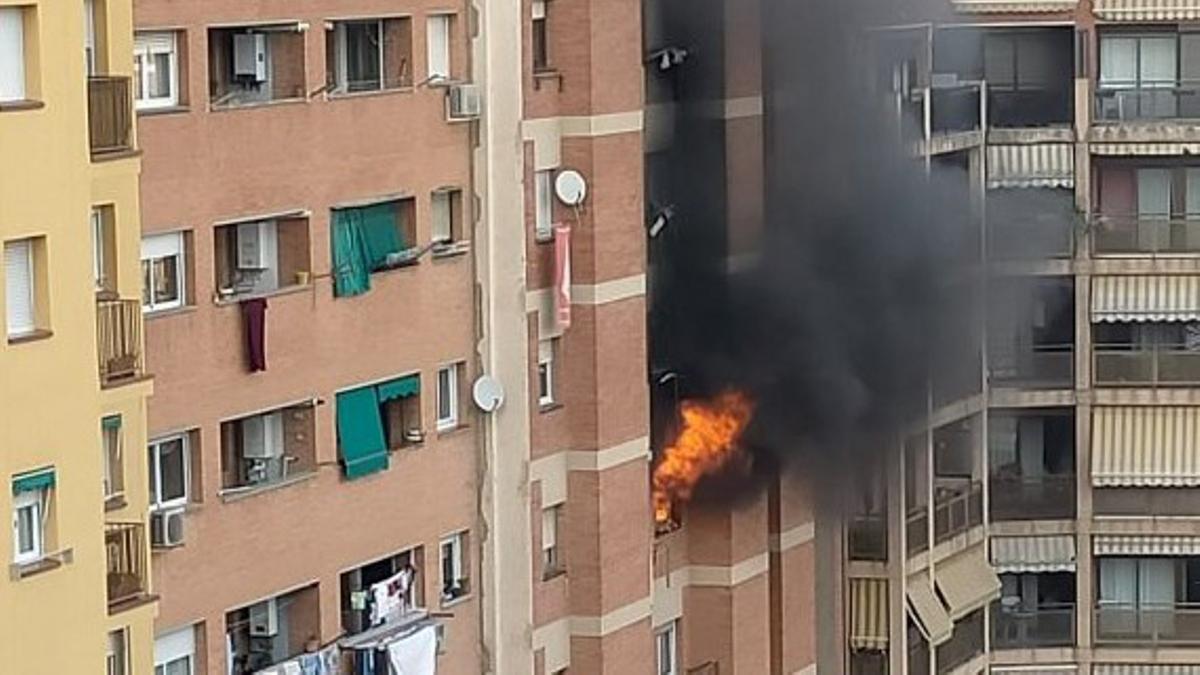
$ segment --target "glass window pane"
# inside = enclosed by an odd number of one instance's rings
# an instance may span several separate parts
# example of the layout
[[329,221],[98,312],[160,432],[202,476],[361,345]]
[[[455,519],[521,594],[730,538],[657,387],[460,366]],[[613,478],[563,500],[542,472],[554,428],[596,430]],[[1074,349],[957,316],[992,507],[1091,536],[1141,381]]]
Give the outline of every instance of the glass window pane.
[[372,90],[381,88],[380,69],[380,38],[378,22],[351,22],[346,25],[346,53],[348,88],[351,91]]
[[22,554],[32,552],[36,550],[35,528],[37,527],[37,507],[32,505],[19,508],[17,512],[18,546],[18,553]]
[[438,376],[438,419],[443,420],[447,419],[451,416],[450,395],[450,373],[449,369],[444,369],[439,371]]
[[149,492],[151,500],[156,502],[159,501],[158,484],[158,471],[156,463],[157,445],[151,445],[148,454],[147,472],[149,480]]
[[167,53],[156,53],[152,55],[153,67],[150,71],[149,94],[150,98],[167,98],[171,96],[171,55]]
[[1166,218],[1170,213],[1170,190],[1171,172],[1167,169],[1139,169],[1137,173],[1138,209],[1138,215],[1143,218],[1148,217]]
[[1141,46],[1140,61],[1140,74],[1142,86],[1159,87],[1167,87],[1175,85],[1176,75],[1176,39],[1172,37],[1156,37],[1154,38],[1143,38],[1139,41]]
[[186,461],[183,443],[182,439],[174,439],[160,445],[159,456],[159,466],[161,485],[161,501],[170,501],[184,498],[186,494]]
[[179,272],[179,256],[170,256],[154,260],[153,302],[157,305],[174,303],[180,301],[180,292],[178,280]]
[[1100,85],[1121,88],[1127,88],[1136,86],[1137,73],[1137,38],[1102,38],[1100,46]]

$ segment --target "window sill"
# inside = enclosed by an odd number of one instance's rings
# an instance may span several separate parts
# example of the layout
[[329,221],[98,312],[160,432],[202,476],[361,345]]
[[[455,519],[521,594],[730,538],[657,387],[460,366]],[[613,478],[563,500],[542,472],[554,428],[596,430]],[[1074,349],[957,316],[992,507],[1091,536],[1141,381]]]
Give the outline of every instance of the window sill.
[[405,85],[394,87],[354,92],[344,91],[332,91],[326,92],[326,98],[331,101],[374,97],[395,94],[410,94],[414,92],[415,88],[411,85]]
[[558,402],[540,403],[539,401],[538,410],[539,414],[546,414],[554,412],[564,408],[564,404]]
[[563,78],[562,73],[555,69],[549,69],[533,70],[533,80],[535,90],[539,90],[545,85],[543,84],[552,82],[557,84],[558,91],[562,92]]
[[559,566],[544,571],[542,577],[542,582],[548,582],[566,575],[566,568]]
[[439,601],[439,607],[443,609],[447,609],[464,603],[472,599],[471,593],[468,592],[449,600],[443,599]]
[[538,232],[536,226],[534,228],[534,240],[536,244],[550,244],[555,241],[555,237],[552,226],[550,233],[542,233]]
[[104,510],[108,512],[121,509],[127,506],[127,501],[121,492],[105,497],[104,504]]
[[278,288],[271,291],[255,293],[235,294],[223,296],[218,294],[214,299],[214,304],[218,306],[227,306],[236,305],[245,300],[268,298],[289,295],[309,291],[313,288],[313,283],[306,284],[295,284]]
[[18,335],[12,335],[8,336],[8,344],[15,345],[38,341],[47,339],[53,336],[53,331],[48,329],[38,329],[31,332]]
[[115,389],[126,386],[153,380],[153,374],[142,372],[134,375],[101,380],[101,390]]
[[447,259],[462,256],[470,252],[471,248],[470,241],[466,240],[459,240],[440,244],[435,244],[431,253],[432,258],[437,259]]
[[305,97],[295,97],[291,98],[279,99],[265,101],[257,101],[241,103],[221,103],[221,104],[209,102],[209,112],[221,112],[252,109],[259,109],[285,105],[304,104],[308,103],[309,99]]
[[53,570],[73,562],[73,549],[65,549],[65,550],[45,555],[38,560],[22,563],[14,563],[10,565],[10,579],[15,581],[27,578]]
[[309,480],[317,476],[318,472],[314,469],[270,483],[254,486],[227,488],[220,491],[218,495],[224,503],[231,503],[272,491],[292,486]]
[[156,594],[144,592],[137,595],[112,603],[108,605],[108,612],[109,616],[135,609],[150,604],[157,602],[160,597]]
[[44,102],[36,99],[21,99],[23,100],[0,101],[0,113],[7,112],[15,112],[35,110],[45,108]]
[[453,436],[470,429],[470,425],[463,423],[458,423],[452,426],[447,426],[443,428],[439,427],[436,431],[436,435],[439,440]]
[[178,104],[177,105],[159,106],[140,108],[135,109],[136,116],[151,116],[187,113],[191,112],[190,106]]
[[142,155],[142,150],[135,148],[123,148],[121,149],[107,150],[98,152],[94,151],[91,154],[91,162],[98,163],[116,161],[124,159],[139,157]]
[[188,314],[196,311],[197,307],[194,305],[183,305],[181,306],[168,308],[164,309],[148,310],[143,307],[143,316],[144,320],[163,318],[179,315]]

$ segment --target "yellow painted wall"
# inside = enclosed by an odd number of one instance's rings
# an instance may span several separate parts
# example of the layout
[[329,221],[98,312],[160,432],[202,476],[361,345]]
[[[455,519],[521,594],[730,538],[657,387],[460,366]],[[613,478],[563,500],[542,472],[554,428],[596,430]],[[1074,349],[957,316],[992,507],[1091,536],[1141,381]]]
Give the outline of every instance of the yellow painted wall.
[[[48,551],[71,550],[70,563],[19,580],[12,577],[13,539],[11,533],[0,534],[0,659],[4,672],[39,675],[104,673],[106,631],[121,627],[130,628],[131,674],[152,674],[154,603],[109,615],[106,596],[104,522],[146,521],[147,503],[145,400],[151,391],[148,381],[101,390],[97,366],[95,301],[91,280],[91,239],[89,216],[91,205],[112,204],[116,214],[116,264],[120,296],[140,297],[138,193],[139,159],[132,157],[93,163],[88,146],[83,0],[0,0],[0,7],[21,6],[32,8],[26,36],[29,92],[44,104],[36,109],[0,110],[0,242],[30,236],[44,237],[45,298],[39,298],[39,325],[53,332],[49,337],[11,345],[0,335],[0,514],[10,521],[12,509],[11,476],[27,470],[53,465],[57,479],[50,515]],[[132,75],[132,5],[130,0],[97,0],[99,71],[116,75]],[[101,488],[102,465],[100,419],[109,414],[123,415],[125,507],[105,513]],[[3,271],[0,267],[0,320],[4,315]]]

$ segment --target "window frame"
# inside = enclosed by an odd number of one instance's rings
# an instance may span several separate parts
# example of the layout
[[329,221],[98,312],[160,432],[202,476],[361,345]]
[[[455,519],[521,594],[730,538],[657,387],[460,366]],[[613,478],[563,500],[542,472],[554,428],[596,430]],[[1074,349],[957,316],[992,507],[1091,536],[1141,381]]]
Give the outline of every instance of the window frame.
[[[436,395],[436,429],[440,432],[456,429],[459,424],[459,383],[458,383],[460,363],[452,363],[440,367],[437,372]],[[442,405],[444,392],[446,392],[447,414],[443,415]],[[443,381],[443,374],[447,375],[445,385]]]
[[[34,563],[45,558],[47,552],[45,538],[46,530],[47,504],[49,497],[49,488],[36,489],[13,495],[13,562],[18,565]],[[30,540],[33,547],[27,551],[21,550],[21,510],[32,509],[33,517],[28,521],[31,528]]]
[[460,188],[443,188],[431,192],[430,214],[431,241],[435,243],[450,244],[463,239],[462,233],[455,231],[455,199],[461,204],[462,192]]
[[[177,309],[187,305],[186,267],[187,263],[187,241],[183,232],[170,232],[143,236],[141,243],[140,265],[144,286],[141,306],[143,313],[155,313]],[[178,297],[173,300],[161,302],[156,301],[153,280],[153,273],[156,263],[172,257],[177,257],[175,276]]]
[[[155,512],[168,510],[187,505],[191,496],[191,458],[190,437],[189,433],[180,433],[151,440],[148,444],[149,455],[148,462],[148,473],[152,482],[149,496],[150,508],[151,512]],[[174,441],[180,441],[182,458],[182,475],[183,496],[166,500],[162,500],[162,465],[161,461],[162,447]]]
[[[548,578],[556,575],[563,571],[563,563],[561,555],[561,543],[559,539],[562,519],[562,503],[548,506],[542,509],[542,540],[541,545],[543,572],[544,577]],[[547,537],[547,532],[552,533],[552,537]]]
[[36,250],[37,242],[36,238],[24,238],[5,241],[3,247],[5,267],[10,248],[22,247],[24,251],[24,264],[28,289],[25,299],[28,303],[30,321],[27,325],[23,324],[14,328],[13,323],[13,306],[8,296],[12,291],[11,279],[7,279],[7,269],[5,270],[6,310],[6,335],[8,339],[12,339],[32,335],[38,332],[38,283],[36,258],[37,254]]
[[[385,32],[384,18],[364,18],[339,21],[334,24],[336,53],[335,93],[354,93],[383,91],[387,89],[386,84]],[[349,34],[348,27],[352,24],[374,24],[376,31],[376,60],[378,85],[373,88],[351,88],[350,83],[349,62]]]
[[[465,547],[467,531],[462,530],[440,538],[439,544],[439,593],[440,601],[443,606],[457,601],[469,595],[468,577],[465,562]],[[460,590],[458,594],[451,597],[448,591],[449,586],[448,581]],[[447,566],[447,559],[450,561],[451,580],[446,578]],[[450,552],[449,558],[447,558],[447,548]]]
[[[444,83],[453,81],[452,38],[452,26],[454,17],[452,13],[427,14],[426,21],[426,81],[430,83]],[[435,43],[432,38],[435,26],[439,26],[444,38],[441,42],[439,53],[435,53]],[[435,55],[440,67],[435,73]]]
[[[124,473],[123,456],[124,436],[121,415],[110,415],[102,418],[101,434],[103,470],[102,482],[105,500],[113,499],[124,494]],[[110,418],[117,418],[117,425],[111,428],[104,426],[104,421]],[[111,437],[114,447],[110,448],[109,441]]]
[[[133,76],[136,81],[134,91],[134,110],[150,110],[176,107],[180,105],[180,79],[179,36],[177,31],[136,31],[134,37],[134,50],[133,54],[134,66]],[[166,53],[168,60],[170,93],[165,97],[153,97],[149,95],[152,75],[150,66],[154,65],[154,57]],[[170,44],[166,49],[161,41],[165,38],[169,38]],[[145,96],[138,97],[138,88]]]
[[531,41],[530,45],[532,64],[532,68],[535,73],[552,71],[553,69],[550,65],[548,23],[549,4],[548,0],[531,0]]
[[534,221],[535,231],[535,238],[540,241],[545,241],[553,238],[554,219],[553,198],[553,184],[555,171],[552,169],[536,170],[534,176],[535,217]]
[[[193,625],[187,627],[156,636],[154,654],[154,675],[176,675],[167,668],[181,661],[186,660],[186,669],[182,675],[196,675],[196,650],[195,637],[197,626]],[[166,652],[161,661],[159,651]]]
[[556,405],[555,390],[555,364],[556,340],[552,339],[538,341],[537,373],[538,393],[538,403],[541,408]]
[[[106,636],[106,675],[129,675],[130,671],[129,662],[129,643],[128,630],[125,626],[117,629],[109,631]],[[114,635],[119,641],[114,648]]]
[[[669,622],[666,626],[655,631],[656,675],[678,675],[678,648],[677,633],[678,619]],[[670,659],[665,664],[664,656]],[[664,646],[664,638],[666,643]]]
[[25,53],[28,48],[28,37],[25,30],[28,21],[27,12],[32,11],[23,5],[7,6],[0,6],[0,14],[13,13],[17,18],[14,24],[17,30],[15,32],[16,40],[11,52],[23,54],[21,58],[16,59],[12,72],[15,88],[11,93],[7,93],[0,89],[0,102],[17,102],[31,100],[29,66]]

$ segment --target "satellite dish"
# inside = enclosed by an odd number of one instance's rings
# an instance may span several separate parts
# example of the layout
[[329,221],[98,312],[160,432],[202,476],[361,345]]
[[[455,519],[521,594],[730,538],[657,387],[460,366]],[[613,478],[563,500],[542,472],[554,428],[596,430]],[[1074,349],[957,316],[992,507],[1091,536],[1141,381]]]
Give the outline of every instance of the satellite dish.
[[568,206],[578,206],[586,199],[587,188],[586,181],[580,173],[574,170],[565,170],[558,173],[555,182],[555,191],[558,199]]
[[504,389],[499,381],[488,375],[482,375],[474,382],[472,393],[475,404],[483,411],[489,413],[494,412],[502,406],[504,401]]

